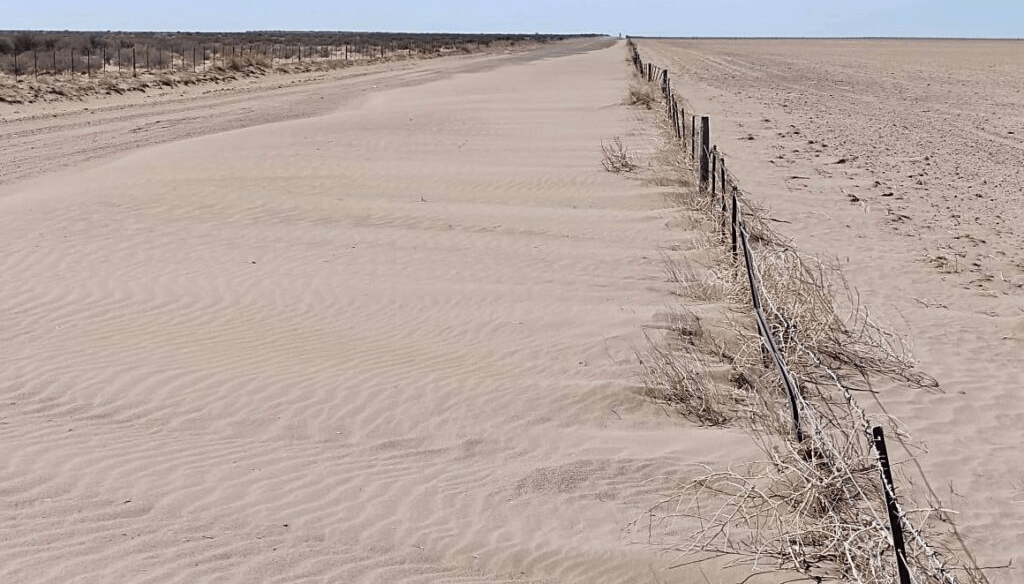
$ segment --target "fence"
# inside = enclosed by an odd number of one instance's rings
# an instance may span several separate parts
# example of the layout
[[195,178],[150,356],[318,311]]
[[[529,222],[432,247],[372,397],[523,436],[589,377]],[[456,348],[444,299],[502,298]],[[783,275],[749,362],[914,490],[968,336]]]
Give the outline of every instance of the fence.
[[[635,44],[630,38],[627,42],[630,59],[637,72],[646,82],[659,84],[672,133],[688,153],[695,166],[700,193],[711,198],[712,207],[719,216],[723,239],[728,242],[733,260],[745,270],[751,298],[752,311],[765,360],[776,372],[788,398],[793,440],[801,446],[808,445],[808,451],[834,458],[829,462],[837,465],[852,477],[854,472],[842,458],[842,448],[834,444],[814,407],[802,394],[800,380],[788,364],[780,345],[779,330],[787,334],[787,340],[793,342],[793,323],[766,294],[761,282],[743,209],[743,199],[735,177],[726,168],[725,159],[710,140],[710,118],[687,113],[672,88],[669,71],[643,60]],[[817,368],[837,387],[850,411],[854,414],[874,456],[884,497],[885,513],[873,511],[872,528],[891,545],[895,558],[896,575],[900,584],[908,584],[925,581],[958,584],[958,580],[947,564],[947,560],[927,542],[920,529],[914,525],[898,502],[882,427],[872,424],[864,409],[859,406],[837,372],[826,366],[823,359],[797,340],[796,347],[812,366]],[[912,573],[904,535],[909,535],[916,556],[918,573]]]
[[412,56],[414,49],[398,47],[397,43],[383,44],[349,44],[303,45],[259,43],[234,45],[215,44],[211,45],[182,43],[167,45],[147,45],[127,47],[35,50],[16,52],[0,59],[0,71],[13,74],[16,82],[20,77],[37,77],[41,75],[92,75],[106,72],[131,73],[134,77],[140,73],[169,72],[200,72],[216,67],[229,68],[249,64],[258,64],[273,67],[279,64],[330,61],[363,61]]

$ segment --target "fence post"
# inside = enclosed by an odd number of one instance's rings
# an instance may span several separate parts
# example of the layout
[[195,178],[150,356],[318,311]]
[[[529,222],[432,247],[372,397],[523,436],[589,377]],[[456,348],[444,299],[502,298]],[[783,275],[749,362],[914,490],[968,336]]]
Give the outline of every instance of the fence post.
[[91,78],[91,50],[87,50],[87,78]]
[[691,119],[691,160],[696,160],[698,150],[697,141],[697,137],[696,132],[698,116],[692,114]]
[[17,50],[15,50],[14,55],[14,79],[16,84],[18,81],[18,67],[17,56],[18,58]]
[[132,76],[135,77],[137,76],[136,59],[136,48],[133,44],[132,51]]
[[74,49],[71,49],[71,57],[70,68],[72,76],[72,78],[75,72],[75,53]]
[[717,161],[718,155],[717,150],[717,146],[712,148],[710,155],[710,192],[713,197],[717,194],[716,186],[717,178]]
[[700,185],[706,188],[709,178],[709,155],[710,143],[709,116],[701,116],[701,123],[700,150],[700,163],[699,167],[700,171]]
[[872,429],[873,444],[877,454],[883,484],[886,503],[897,563],[898,572],[901,584],[911,584],[909,569],[907,564],[905,546],[901,524],[895,496],[895,491],[882,427],[877,426]]
[[35,80],[38,80],[38,70],[37,55],[37,51],[33,50],[33,54],[34,68],[33,66]]
[[722,195],[721,200],[721,209],[722,219],[723,237],[727,236],[728,232],[725,223],[727,221],[728,211],[728,193],[726,177],[726,169],[724,157],[719,154],[719,163],[718,165],[720,177],[720,187]]
[[742,247],[755,316],[760,337],[762,341],[761,346],[763,356],[774,364],[785,387],[789,400],[795,439],[798,444],[803,443],[805,437],[801,426],[798,399],[798,390],[792,376],[782,358],[763,311],[754,261],[748,238],[742,223],[738,228],[740,243]]
[[680,126],[681,119],[679,106],[677,100],[673,94],[672,100],[673,106],[673,118],[675,134],[677,139],[681,141],[682,137],[682,132]]
[[737,235],[738,213],[738,199],[735,186],[732,191],[731,228],[731,250],[734,261],[738,261],[738,242]]
[[56,50],[53,50],[52,55],[52,61],[53,69],[52,67],[53,75],[56,76],[57,75],[56,52]]

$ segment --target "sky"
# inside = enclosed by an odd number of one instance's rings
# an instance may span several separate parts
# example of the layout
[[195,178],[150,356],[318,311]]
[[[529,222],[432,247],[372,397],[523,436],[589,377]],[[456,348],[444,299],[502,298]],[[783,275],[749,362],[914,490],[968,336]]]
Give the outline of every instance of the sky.
[[1024,0],[547,0],[516,0],[512,2],[489,2],[478,0],[366,0],[357,2],[338,0],[252,0],[248,1],[186,0],[162,2],[95,0],[35,0],[9,3],[0,13],[0,29],[62,30],[229,31],[264,30],[304,30],[446,32],[595,33],[646,36],[858,36],[1024,38]]

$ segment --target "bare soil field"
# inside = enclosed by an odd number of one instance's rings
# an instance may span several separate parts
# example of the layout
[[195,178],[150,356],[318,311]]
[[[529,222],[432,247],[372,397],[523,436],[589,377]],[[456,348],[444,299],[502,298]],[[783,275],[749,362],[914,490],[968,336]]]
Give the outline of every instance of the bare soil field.
[[685,113],[711,115],[712,134],[749,198],[768,207],[780,233],[789,236],[802,251],[838,258],[865,303],[904,333],[913,344],[920,370],[938,380],[938,388],[927,389],[889,380],[874,380],[875,408],[899,422],[913,448],[899,454],[904,466],[918,476],[917,487],[950,510],[965,544],[992,583],[1020,582],[1024,550],[1024,401],[1022,392],[1024,337],[1024,197],[1024,43],[1010,41],[770,40],[640,40],[636,41],[646,60],[669,68],[677,91],[689,100]]
[[659,251],[693,239],[657,184],[603,171],[600,144],[618,135],[637,153],[650,153],[658,144],[649,111],[622,106],[628,72],[622,43],[580,41],[517,56],[447,61],[244,90],[82,106],[73,111],[21,110],[3,124],[0,255],[5,284],[0,299],[0,494],[0,581],[7,583],[392,582],[671,583],[740,581],[747,572],[720,573],[710,564],[665,570],[674,557],[649,543],[649,527],[627,528],[695,465],[751,459],[756,452],[742,428],[699,428],[645,396],[635,361],[645,333],[673,303]]

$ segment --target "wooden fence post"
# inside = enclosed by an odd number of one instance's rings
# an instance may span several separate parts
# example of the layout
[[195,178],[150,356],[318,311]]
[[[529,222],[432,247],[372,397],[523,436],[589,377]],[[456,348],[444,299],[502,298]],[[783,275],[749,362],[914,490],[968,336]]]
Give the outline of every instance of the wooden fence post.
[[717,194],[716,186],[717,178],[717,146],[712,147],[710,155],[710,192],[712,196]]
[[901,584],[912,584],[907,563],[904,539],[897,503],[895,497],[895,491],[882,427],[877,426],[872,429],[873,444],[877,454],[883,486],[897,564],[897,568]]
[[74,49],[71,49],[71,57],[70,68],[72,77],[74,76],[75,70],[75,53]]
[[702,187],[706,188],[709,178],[709,155],[710,143],[709,116],[701,116],[701,123],[700,150],[700,163],[699,168],[700,172],[699,181]]
[[726,169],[724,157],[719,154],[719,160],[718,164],[720,179],[720,187],[722,195],[721,200],[721,214],[722,218],[723,238],[729,234],[725,223],[727,221],[728,213],[728,193],[726,175]]
[[37,51],[33,50],[33,54],[34,68],[33,66],[34,76],[37,81],[38,79],[38,70],[37,55]]
[[805,436],[801,427],[797,385],[781,355],[764,314],[759,291],[755,265],[749,241],[742,223],[738,227],[739,242],[742,247],[758,332],[762,341],[761,345],[763,357],[774,364],[781,379],[788,395],[796,443],[803,443]]
[[731,250],[734,261],[738,261],[738,236],[737,232],[738,216],[738,203],[737,190],[734,186],[731,196],[732,201],[731,216]]
[[137,76],[136,57],[136,48],[133,44],[132,51],[132,76],[135,77]]
[[698,116],[692,114],[691,119],[691,160],[695,161],[697,154],[698,150],[696,133],[697,123]]

